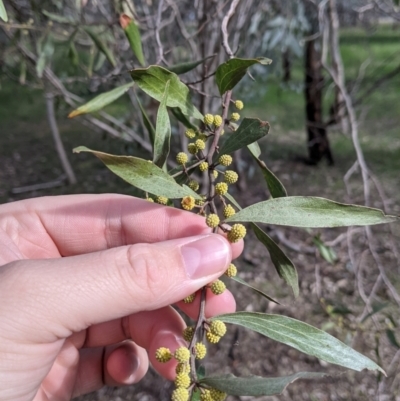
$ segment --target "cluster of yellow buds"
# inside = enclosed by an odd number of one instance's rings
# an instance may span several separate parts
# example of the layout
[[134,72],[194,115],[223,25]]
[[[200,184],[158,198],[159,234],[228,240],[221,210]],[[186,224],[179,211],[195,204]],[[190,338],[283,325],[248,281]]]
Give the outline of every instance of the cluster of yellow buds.
[[202,387],[201,391],[200,400],[203,401],[223,401],[226,399],[227,395],[226,393],[214,388],[210,389],[203,389]]
[[219,320],[216,320],[211,322],[207,329],[206,333],[206,337],[207,341],[213,344],[218,343],[222,337],[226,334],[227,329],[226,328],[226,324]]

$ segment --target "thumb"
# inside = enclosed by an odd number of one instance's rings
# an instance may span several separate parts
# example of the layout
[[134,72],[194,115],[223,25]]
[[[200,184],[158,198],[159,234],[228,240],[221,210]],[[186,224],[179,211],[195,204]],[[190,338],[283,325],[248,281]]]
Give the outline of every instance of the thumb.
[[141,311],[157,309],[176,302],[193,293],[203,286],[219,277],[226,270],[231,259],[231,247],[225,238],[216,234],[209,234],[151,244],[138,244],[110,249],[94,253],[57,259],[27,260],[10,263],[1,269],[2,277],[0,281],[0,305],[7,305],[1,319],[9,318],[16,333],[12,335],[26,338],[27,324],[29,325],[29,336],[32,341],[53,341],[57,338],[65,338],[73,332],[78,332],[94,324],[108,321]]

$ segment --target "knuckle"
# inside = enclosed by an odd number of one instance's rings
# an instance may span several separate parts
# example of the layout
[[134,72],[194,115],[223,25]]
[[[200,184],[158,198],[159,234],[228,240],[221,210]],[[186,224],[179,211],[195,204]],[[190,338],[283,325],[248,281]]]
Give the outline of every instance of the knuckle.
[[[161,261],[157,254],[154,250],[151,245],[145,244],[138,245],[134,245],[127,247],[126,254],[127,265],[126,273],[128,276],[128,282],[138,291],[146,298],[153,298],[159,294],[162,289],[163,282],[165,279],[161,273],[160,263]],[[124,281],[126,278],[122,277]]]

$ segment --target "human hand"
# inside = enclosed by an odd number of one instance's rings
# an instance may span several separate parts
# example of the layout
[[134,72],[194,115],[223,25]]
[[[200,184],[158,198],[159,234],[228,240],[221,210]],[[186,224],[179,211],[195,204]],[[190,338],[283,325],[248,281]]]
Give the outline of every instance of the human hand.
[[[239,255],[243,246],[242,242],[230,245],[221,235],[211,234],[202,217],[187,212],[150,203],[143,200],[121,195],[74,195],[68,196],[40,198],[0,205],[0,400],[25,401],[69,400],[73,397],[96,390],[105,384],[113,386],[138,382],[146,373],[149,361],[165,378],[174,379],[175,363],[160,364],[154,359],[155,350],[161,346],[166,346],[173,350],[185,344],[181,334],[185,326],[181,317],[170,305],[175,303],[189,316],[196,318],[199,303],[187,304],[179,301],[220,276],[227,268],[231,260]],[[207,292],[206,316],[235,311],[235,304],[232,294],[227,291],[217,297]]]

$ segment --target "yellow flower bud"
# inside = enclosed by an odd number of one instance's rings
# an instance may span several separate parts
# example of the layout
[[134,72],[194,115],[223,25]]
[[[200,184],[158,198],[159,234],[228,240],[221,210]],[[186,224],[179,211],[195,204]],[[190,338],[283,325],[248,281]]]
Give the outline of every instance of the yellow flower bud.
[[196,294],[194,294],[196,293],[192,294],[183,299],[183,301],[185,304],[192,303],[195,299]]
[[212,125],[214,121],[214,116],[211,114],[206,114],[204,117],[204,123],[207,125]]
[[214,214],[209,214],[206,219],[206,223],[208,227],[213,228],[217,227],[220,222],[218,215]]
[[171,401],[188,401],[189,399],[189,391],[186,389],[181,387],[177,387],[172,393],[171,397]]
[[191,196],[187,196],[183,198],[181,202],[182,208],[186,210],[191,210],[194,208],[195,204],[195,199]]
[[192,129],[189,129],[185,131],[185,136],[190,139],[192,139],[196,136],[196,132]]
[[235,214],[235,210],[234,209],[231,205],[226,205],[228,206],[225,206],[223,210],[223,214],[225,218],[228,218],[234,215]]
[[190,180],[188,184],[189,188],[190,188],[195,191],[197,191],[199,188],[199,183],[195,180]]
[[225,335],[227,330],[226,327],[225,323],[219,320],[215,320],[211,322],[210,326],[210,330],[213,334],[221,337]]
[[225,272],[224,274],[229,277],[235,277],[237,274],[237,269],[235,265],[231,263],[228,268]]
[[238,174],[234,171],[230,170],[228,170],[225,172],[224,181],[229,184],[233,184],[233,183],[237,182],[238,178]]
[[177,375],[174,382],[176,387],[179,388],[187,388],[190,386],[191,382],[189,375],[186,373],[183,372],[178,374]]
[[230,120],[231,119],[233,121],[238,121],[240,118],[240,114],[238,113],[232,113],[231,116]]
[[217,195],[224,195],[226,194],[228,190],[228,185],[224,182],[220,182],[222,183],[217,183],[215,186],[215,191]]
[[206,338],[210,343],[215,344],[219,342],[221,337],[215,335],[209,331],[207,331],[206,334]]
[[186,153],[182,152],[179,152],[176,157],[176,160],[178,164],[183,165],[188,161],[188,157]]
[[196,143],[189,143],[187,147],[188,152],[191,154],[196,154],[198,150],[195,144]]
[[213,122],[215,126],[216,127],[220,127],[222,124],[223,120],[221,116],[219,115],[215,115],[213,121]]
[[196,359],[200,360],[204,358],[206,355],[207,350],[205,345],[202,343],[196,343],[195,347]]
[[242,101],[240,100],[236,100],[234,104],[235,104],[236,109],[241,110],[243,109],[244,105]]
[[156,202],[160,204],[166,205],[168,201],[168,198],[167,197],[159,196],[157,197],[156,198]]
[[176,371],[177,374],[182,373],[190,373],[191,370],[190,365],[189,363],[178,363],[178,364],[175,371]]
[[226,290],[226,286],[225,285],[221,280],[217,280],[213,282],[210,287],[212,293],[216,295],[220,295],[221,294]]
[[199,166],[200,171],[204,172],[205,171],[208,169],[209,165],[208,163],[204,161],[205,162],[202,162]]
[[190,352],[188,348],[183,346],[182,346],[177,349],[176,350],[174,354],[175,359],[180,363],[184,363],[190,360]]
[[190,342],[192,340],[195,330],[195,328],[190,326],[188,327],[186,327],[183,331],[183,338],[188,342]]
[[220,164],[226,167],[230,165],[232,162],[232,157],[229,155],[221,155],[218,160]]
[[229,242],[233,243],[237,242],[241,239],[245,237],[246,233],[246,228],[241,224],[234,224],[229,232],[227,236]]
[[157,361],[161,363],[165,363],[172,359],[172,354],[169,348],[163,347],[157,348],[155,356]]
[[197,140],[196,140],[195,144],[197,149],[200,150],[204,150],[205,148],[205,142],[203,140],[199,139]]

